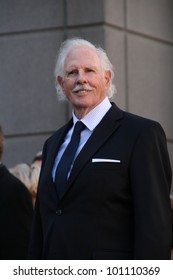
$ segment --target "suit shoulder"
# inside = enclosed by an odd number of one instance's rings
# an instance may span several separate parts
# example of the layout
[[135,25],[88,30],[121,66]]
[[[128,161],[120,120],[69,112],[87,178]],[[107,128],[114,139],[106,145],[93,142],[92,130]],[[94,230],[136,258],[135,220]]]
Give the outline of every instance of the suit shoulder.
[[162,136],[161,135],[165,138],[166,138],[166,136],[163,128],[160,123],[154,120],[137,115],[128,112],[124,112],[124,116],[123,123],[124,121],[124,126],[128,127],[132,134],[133,132],[138,134],[139,135],[146,134],[150,135],[154,135],[157,137],[158,135]]
[[55,138],[56,140],[58,136],[59,138],[59,136],[63,130],[63,128],[66,126],[63,126],[61,127],[57,130],[47,139],[45,143],[47,143],[52,142]]
[[72,119],[70,121],[59,128],[47,139],[45,143],[49,143],[57,139],[61,136],[64,131],[67,132],[67,131],[72,125],[73,124]]
[[61,135],[63,135],[64,131],[66,131],[68,128],[68,124],[65,124],[56,131],[48,138],[47,139],[44,144],[43,146],[42,161],[42,166],[45,160],[46,154],[47,156],[47,151],[51,149],[51,147],[55,147],[54,146],[57,142],[59,138],[60,140]]
[[156,127],[154,126],[158,127],[161,127],[160,123],[154,120],[141,116],[131,113],[127,112],[122,113],[124,114],[124,121],[143,128],[148,127],[153,127],[151,126]]
[[115,117],[116,115],[116,120],[120,119],[120,122],[121,120],[124,126],[128,125],[129,129],[133,128],[133,127],[137,129],[137,128],[142,129],[146,127],[161,127],[160,123],[156,121],[139,115],[129,112],[123,110],[119,108],[116,104],[112,103],[112,111],[111,111]]

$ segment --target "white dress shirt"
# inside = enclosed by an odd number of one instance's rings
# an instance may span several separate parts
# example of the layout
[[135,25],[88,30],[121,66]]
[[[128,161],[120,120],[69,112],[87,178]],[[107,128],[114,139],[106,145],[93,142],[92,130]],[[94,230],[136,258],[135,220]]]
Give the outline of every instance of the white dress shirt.
[[[108,111],[112,105],[111,104],[107,96],[102,102],[97,105],[97,106],[81,119],[80,120],[81,121],[85,124],[86,128],[81,132],[81,135],[79,145],[73,161],[69,171],[68,176],[69,176],[75,160],[78,155],[89,138],[97,125],[98,125],[104,116]],[[71,129],[67,133],[63,143],[62,144],[55,159],[55,160],[52,172],[53,181],[55,181],[55,175],[56,169],[61,158],[65,150],[71,139],[71,138],[76,122],[79,121],[77,117],[75,116],[74,112],[72,112],[73,118],[73,125]]]

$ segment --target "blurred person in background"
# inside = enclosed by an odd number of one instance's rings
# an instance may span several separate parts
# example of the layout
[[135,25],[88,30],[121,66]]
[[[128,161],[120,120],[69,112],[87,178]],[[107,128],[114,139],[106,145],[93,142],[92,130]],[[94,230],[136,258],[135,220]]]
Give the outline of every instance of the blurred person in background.
[[30,166],[26,163],[21,163],[17,164],[8,170],[16,177],[26,186],[29,191],[30,189]]
[[32,162],[33,163],[38,164],[41,168],[42,160],[42,151],[39,151],[35,156]]
[[24,163],[16,164],[14,167],[10,168],[10,172],[22,182],[26,186],[30,193],[32,197],[33,206],[35,206],[35,202],[37,191],[38,184],[40,172],[41,167],[40,166],[40,159],[38,160],[36,159],[31,165]]
[[31,164],[30,169],[30,191],[32,196],[33,206],[35,206],[35,202],[36,198],[38,185],[40,173],[41,167],[39,162],[39,164],[35,162]]
[[[31,196],[28,190],[23,183],[9,172],[5,165],[1,162],[0,163],[0,193],[1,191],[0,200],[0,223],[1,227],[0,234],[0,260],[13,260],[26,259],[28,250],[28,244],[30,237],[30,232],[33,214],[33,208]],[[4,142],[4,136],[1,126],[0,129],[0,160],[1,161],[3,152]]]

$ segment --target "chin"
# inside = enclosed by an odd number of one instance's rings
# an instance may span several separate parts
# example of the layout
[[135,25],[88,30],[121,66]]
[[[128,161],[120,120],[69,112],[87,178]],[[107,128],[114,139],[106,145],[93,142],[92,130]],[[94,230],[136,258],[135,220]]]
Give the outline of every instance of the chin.
[[84,96],[78,96],[77,99],[76,97],[74,101],[74,98],[72,104],[75,106],[84,107],[82,106],[87,107],[91,105],[90,99],[89,101],[88,97]]

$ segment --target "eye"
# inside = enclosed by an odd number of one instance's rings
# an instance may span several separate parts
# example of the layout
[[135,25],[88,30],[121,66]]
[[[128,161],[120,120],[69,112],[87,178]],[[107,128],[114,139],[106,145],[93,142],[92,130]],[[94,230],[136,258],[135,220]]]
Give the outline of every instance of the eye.
[[78,70],[76,69],[74,69],[66,73],[67,78],[68,77],[72,77],[78,74]]
[[94,72],[94,69],[90,68],[86,68],[86,70],[85,70],[87,73]]

